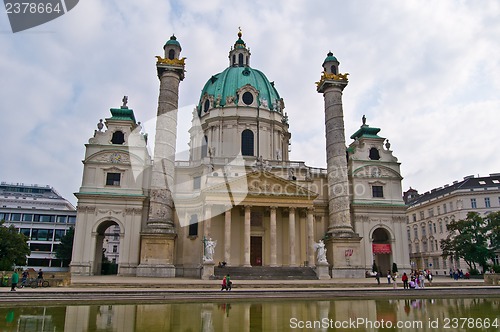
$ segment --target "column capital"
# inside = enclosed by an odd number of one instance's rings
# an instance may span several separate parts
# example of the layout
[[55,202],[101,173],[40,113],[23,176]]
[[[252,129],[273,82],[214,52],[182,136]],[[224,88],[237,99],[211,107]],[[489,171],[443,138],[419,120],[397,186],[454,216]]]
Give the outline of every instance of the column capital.
[[289,207],[289,211],[290,213],[294,213],[296,209],[295,207]]
[[250,211],[252,207],[252,205],[245,205],[244,208],[246,213],[247,210]]
[[271,206],[269,207],[272,212],[273,210],[276,211],[278,207],[276,206]]
[[307,211],[309,215],[310,214],[314,213],[315,209],[314,207],[307,207]]

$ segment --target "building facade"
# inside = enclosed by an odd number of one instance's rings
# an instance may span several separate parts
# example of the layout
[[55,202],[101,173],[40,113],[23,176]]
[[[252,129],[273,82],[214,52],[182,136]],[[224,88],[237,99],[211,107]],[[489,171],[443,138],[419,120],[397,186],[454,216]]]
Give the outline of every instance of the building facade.
[[31,252],[26,263],[26,267],[37,269],[41,268],[45,271],[68,271],[68,265],[55,257],[55,250],[61,239],[69,229],[75,226],[76,216],[76,210],[74,206],[56,192],[54,188],[48,186],[28,185],[20,183],[13,183],[1,182],[0,187],[0,220],[4,220],[6,226],[12,225],[28,238],[28,242]]
[[[448,274],[450,269],[454,270],[458,269],[466,272],[468,267],[461,259],[455,260],[451,258],[443,259],[439,241],[448,237],[447,225],[452,221],[465,219],[468,212],[477,212],[483,217],[492,212],[500,210],[500,174],[491,174],[487,177],[466,176],[462,181],[456,181],[449,185],[434,189],[421,195],[414,189],[405,192],[408,208],[406,213],[407,221],[406,229],[411,262],[412,267],[420,269],[428,269],[438,274]],[[497,255],[494,263],[499,264],[499,255]]]
[[342,91],[348,85],[347,74],[340,74],[338,60],[329,52],[322,66],[324,71],[316,87],[325,100],[325,123],[328,165],[326,169],[309,167],[302,161],[291,161],[288,154],[291,135],[284,100],[264,73],[250,66],[250,52],[240,34],[229,52],[229,66],[221,72],[210,77],[204,85],[192,118],[188,160],[175,160],[178,94],[180,83],[184,78],[185,58],[180,57],[181,45],[173,35],[164,47],[164,57],[157,56],[157,72],[160,82],[154,155],[153,161],[146,148],[147,140],[125,98],[122,107],[111,110],[111,117],[101,122],[86,147],[82,185],[78,193],[78,218],[71,271],[76,275],[99,274],[104,235],[110,226],[119,228],[118,274],[125,275],[176,277],[207,277],[216,262],[224,262],[228,266],[248,267],[263,266],[276,268],[291,267],[327,268],[327,273],[334,277],[363,277],[375,261],[385,272],[395,261],[400,268],[410,268],[405,232],[405,218],[401,184],[400,165],[383,138],[377,135],[380,129],[368,127],[365,117],[360,128],[352,137],[353,141],[347,150],[343,124]]

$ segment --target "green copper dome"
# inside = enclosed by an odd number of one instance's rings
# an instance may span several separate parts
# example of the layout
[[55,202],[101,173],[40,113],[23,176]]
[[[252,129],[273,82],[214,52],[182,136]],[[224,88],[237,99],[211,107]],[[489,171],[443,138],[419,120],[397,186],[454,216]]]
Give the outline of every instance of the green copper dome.
[[175,45],[180,47],[180,43],[178,42],[176,37],[173,35],[172,35],[169,40],[165,43],[165,46],[170,45]]
[[336,57],[335,57],[331,51],[327,54],[327,56],[324,61],[323,64],[323,65],[328,62],[336,62],[340,63],[339,62]]
[[[268,109],[275,110],[275,106],[281,98],[274,86],[274,83],[270,83],[266,76],[261,71],[247,67],[228,67],[222,72],[212,76],[205,85],[201,93],[200,101],[198,107],[198,114],[200,114],[202,107],[202,102],[205,94],[212,96],[214,101],[221,100],[218,104],[222,107],[226,106],[227,101],[226,97],[234,97],[234,102],[238,103],[237,91],[247,84],[259,91],[259,95],[256,96],[259,107],[265,99]],[[214,104],[209,107],[214,107]]]

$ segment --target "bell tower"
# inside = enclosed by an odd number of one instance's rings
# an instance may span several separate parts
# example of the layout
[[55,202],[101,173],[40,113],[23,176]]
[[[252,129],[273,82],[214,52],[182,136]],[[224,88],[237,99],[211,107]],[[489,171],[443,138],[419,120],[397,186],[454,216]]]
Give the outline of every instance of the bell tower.
[[339,74],[339,61],[330,51],[323,63],[323,73],[320,80],[317,84],[317,91],[323,94],[325,107],[325,118],[327,163],[329,219],[326,243],[329,263],[333,264],[332,277],[364,277],[364,270],[361,266],[361,248],[360,244],[361,238],[354,231],[351,219],[346,147],[342,100],[342,93],[348,82],[347,74]]
[[156,65],[160,86],[158,104],[156,132],[150,196],[149,212],[147,222],[141,234],[141,251],[140,264],[137,270],[137,276],[175,277],[175,268],[174,264],[176,231],[174,225],[174,206],[172,194],[172,189],[174,185],[176,141],[179,84],[184,78],[184,58],[180,58],[181,46],[173,34],[164,46],[164,58],[156,55],[157,61]]

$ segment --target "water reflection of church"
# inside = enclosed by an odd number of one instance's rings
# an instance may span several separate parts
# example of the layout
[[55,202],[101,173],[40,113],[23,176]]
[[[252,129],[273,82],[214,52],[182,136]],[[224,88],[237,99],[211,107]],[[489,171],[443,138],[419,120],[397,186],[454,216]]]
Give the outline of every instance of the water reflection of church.
[[[322,238],[326,246],[327,265],[333,277],[363,277],[375,261],[382,271],[388,270],[394,261],[402,268],[410,268],[401,185],[400,164],[393,155],[388,141],[378,135],[380,129],[368,126],[364,117],[359,130],[351,136],[352,142],[346,147],[343,122],[342,91],[348,85],[347,74],[339,73],[339,63],[332,53],[328,54],[322,66],[324,71],[316,87],[325,100],[325,114],[327,169],[310,167],[303,162],[289,160],[290,130],[285,105],[275,86],[261,71],[250,67],[250,52],[240,35],[229,53],[229,66],[223,71],[210,77],[203,88],[198,104],[193,113],[188,161],[175,160],[175,149],[179,84],[184,78],[185,61],[180,56],[181,46],[173,35],[164,47],[165,57],[159,57],[156,65],[160,86],[154,156],[153,162],[146,148],[147,138],[141,131],[132,109],[128,108],[126,99],[121,107],[111,109],[111,117],[100,123],[86,147],[82,185],[78,193],[78,211],[74,249],[71,271],[73,275],[101,274],[102,251],[106,229],[119,226],[118,275],[200,277],[209,266],[203,261],[205,239],[217,241],[213,255],[213,262],[223,261],[233,267],[313,267],[317,265],[315,246]],[[291,108],[291,117],[300,110]]]

